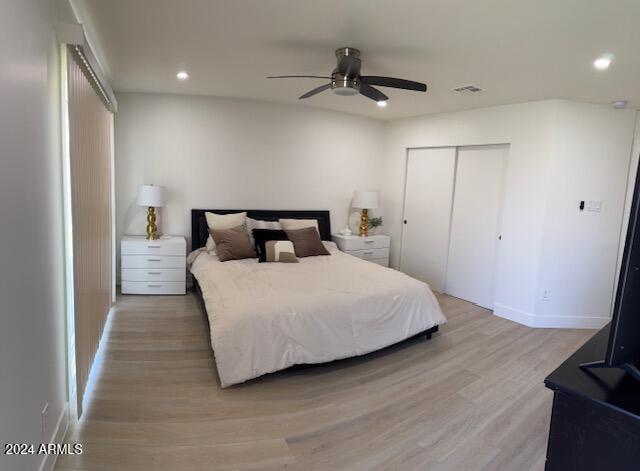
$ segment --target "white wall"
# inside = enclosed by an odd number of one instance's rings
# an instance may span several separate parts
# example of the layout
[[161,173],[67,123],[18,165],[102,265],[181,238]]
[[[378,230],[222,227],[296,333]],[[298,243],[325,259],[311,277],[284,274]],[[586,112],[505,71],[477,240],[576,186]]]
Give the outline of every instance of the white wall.
[[[617,273],[617,260],[635,121],[635,112],[631,110],[617,110],[610,107],[558,100],[555,122],[552,155],[548,172],[549,186],[546,198],[545,218],[535,314],[540,317],[535,321],[549,326],[571,326],[578,322],[584,326],[601,327],[610,317]],[[602,212],[580,211],[578,206],[580,201],[602,201]],[[544,291],[549,294],[545,300]]]
[[[392,265],[396,265],[399,259],[404,180],[407,148],[511,143],[507,169],[500,250],[498,258],[496,284],[496,313],[533,326],[595,327],[603,324],[609,315],[610,296],[602,286],[612,287],[617,246],[612,241],[619,233],[634,120],[634,112],[613,110],[604,106],[580,104],[559,100],[544,101],[425,116],[394,121],[387,124],[384,168],[383,202],[386,230],[392,234]],[[605,201],[603,212],[590,224],[563,221],[567,208],[573,208],[580,199],[599,199]],[[570,288],[551,275],[552,265],[560,260],[567,267],[580,267],[598,272],[597,276],[583,277]],[[599,303],[585,314],[583,302],[578,299],[590,290],[598,293]],[[590,238],[578,244],[581,250],[566,251],[568,241],[579,235]],[[552,291],[550,300],[540,304],[540,283]],[[596,247],[599,251],[596,256],[591,256]]]
[[341,230],[347,223],[351,198],[355,189],[375,189],[379,187],[384,134],[384,123],[375,120],[311,108],[267,103],[248,100],[153,94],[118,94],[119,110],[115,117],[117,235],[145,233],[145,209],[135,205],[136,190],[141,183],[151,183],[164,186],[167,191],[167,205],[161,211],[160,229],[163,233],[185,235],[190,240],[190,212],[191,208],[308,209],[330,209],[333,230]]
[[[66,405],[63,227],[60,147],[59,58],[53,27],[58,20],[65,21],[68,9],[58,9],[51,0],[5,0],[0,3],[0,147],[0,218],[2,222],[0,252],[0,298],[1,302],[0,329],[0,443],[38,443],[52,440],[59,422],[64,426]],[[44,460],[43,456],[9,457],[0,452],[0,470],[36,471]],[[41,411],[48,402],[49,408],[46,429],[42,432]]]

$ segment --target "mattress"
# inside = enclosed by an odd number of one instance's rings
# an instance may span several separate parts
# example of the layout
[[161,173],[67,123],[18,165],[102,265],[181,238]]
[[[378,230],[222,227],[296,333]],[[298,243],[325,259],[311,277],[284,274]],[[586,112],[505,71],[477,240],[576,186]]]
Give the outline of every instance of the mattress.
[[200,285],[209,321],[211,340],[221,385],[225,387],[298,364],[315,364],[364,354],[386,347],[447,321],[428,285],[393,269],[386,268],[339,251],[333,242],[324,242],[332,255],[300,258],[300,263],[259,263],[254,259],[220,262],[216,256],[203,251],[192,256],[191,271]]

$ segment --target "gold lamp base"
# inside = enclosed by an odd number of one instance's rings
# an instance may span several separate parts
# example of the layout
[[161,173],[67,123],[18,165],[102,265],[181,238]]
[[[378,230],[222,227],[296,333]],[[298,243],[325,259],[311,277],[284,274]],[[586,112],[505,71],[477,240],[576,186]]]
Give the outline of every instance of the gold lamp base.
[[156,223],[156,216],[154,207],[148,207],[147,216],[147,227],[146,225],[147,240],[155,240],[159,239],[158,231]]
[[366,237],[368,234],[368,209],[363,208],[361,211],[361,214],[359,230],[359,235],[362,237]]

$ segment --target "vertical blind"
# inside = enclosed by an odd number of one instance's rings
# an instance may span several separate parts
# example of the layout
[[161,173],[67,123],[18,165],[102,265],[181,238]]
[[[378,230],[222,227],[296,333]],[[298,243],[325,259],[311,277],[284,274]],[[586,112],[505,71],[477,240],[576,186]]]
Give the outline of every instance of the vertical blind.
[[70,46],[67,51],[68,120],[69,138],[69,160],[73,253],[73,274],[75,330],[76,381],[78,417],[82,412],[82,404],[89,374],[111,305],[112,295],[112,229],[111,164],[112,114],[106,107],[96,91],[81,57]]

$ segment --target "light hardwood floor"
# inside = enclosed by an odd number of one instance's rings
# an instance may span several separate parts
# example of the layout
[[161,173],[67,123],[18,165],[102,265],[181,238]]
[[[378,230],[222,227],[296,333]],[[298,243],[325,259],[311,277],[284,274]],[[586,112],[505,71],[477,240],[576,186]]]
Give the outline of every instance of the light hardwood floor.
[[363,357],[307,368],[281,372],[223,390],[219,387],[213,356],[208,343],[208,327],[195,295],[180,297],[119,297],[104,344],[99,371],[92,385],[83,420],[69,430],[68,441],[84,443],[84,454],[59,457],[57,471],[164,471],[272,469],[309,470],[543,470],[552,393],[543,387],[543,378],[592,335],[593,331],[533,329],[493,316],[491,312],[447,295],[438,297],[449,322],[432,340],[416,339]]

